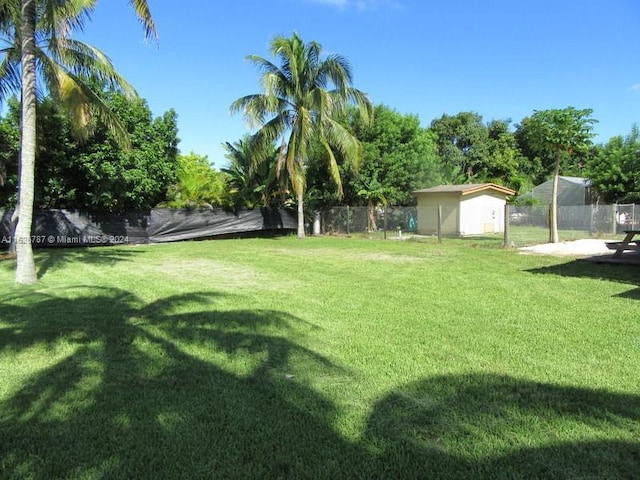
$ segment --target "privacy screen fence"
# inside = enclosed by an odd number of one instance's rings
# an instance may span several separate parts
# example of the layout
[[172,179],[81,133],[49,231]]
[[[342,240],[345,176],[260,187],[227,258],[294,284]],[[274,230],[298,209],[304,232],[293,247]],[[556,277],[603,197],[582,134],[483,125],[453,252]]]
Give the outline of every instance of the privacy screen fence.
[[[507,205],[506,209],[483,209],[477,206],[472,210],[461,211],[459,207],[452,206],[428,207],[336,207],[319,212],[320,233],[340,235],[362,234],[375,235],[389,238],[413,235],[437,235],[439,231],[444,236],[491,235],[503,235],[506,227],[511,242],[515,245],[520,245],[545,242],[548,237],[549,219],[549,207],[545,205],[531,206],[516,206]],[[640,228],[640,205],[626,204],[610,205],[558,206],[558,224],[561,240],[567,240],[594,237],[609,237],[622,234],[624,230]]]
[[[296,229],[295,213],[285,210],[245,210],[235,213],[219,210],[186,210],[154,209],[149,212],[139,212],[116,214],[94,214],[64,210],[36,211],[31,242],[36,247],[62,247],[157,243],[201,239],[293,233]],[[437,208],[423,207],[336,207],[317,212],[306,224],[308,233],[331,235],[364,235],[382,238],[407,238],[413,235],[436,236],[443,237],[489,235],[499,239],[503,238],[515,246],[547,242],[549,215],[548,206],[511,206],[487,209],[479,207],[462,211],[459,207],[441,206]],[[558,221],[561,241],[593,237],[614,237],[629,229],[640,229],[640,205],[610,205],[559,206]],[[0,210],[0,249],[7,249],[11,242],[11,218],[13,211]]]
[[[267,209],[245,210],[233,213],[222,210],[186,210],[154,209],[149,212],[139,212],[115,214],[108,213],[94,214],[64,210],[53,210],[39,211],[35,213],[31,241],[34,247],[65,247],[103,245],[157,243],[231,236],[259,235],[290,232],[296,230],[296,218],[286,210]],[[12,227],[11,223],[12,211],[0,210],[0,248],[7,248],[11,242]]]

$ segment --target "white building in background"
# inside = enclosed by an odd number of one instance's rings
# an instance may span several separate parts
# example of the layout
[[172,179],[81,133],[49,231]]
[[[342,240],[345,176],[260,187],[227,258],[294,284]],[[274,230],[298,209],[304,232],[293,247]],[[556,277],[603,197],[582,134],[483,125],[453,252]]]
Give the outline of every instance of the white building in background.
[[[587,205],[591,204],[591,181],[585,178],[579,177],[560,176],[558,186],[558,206],[570,206]],[[533,188],[532,192],[523,196],[524,198],[531,197],[536,200],[538,204],[547,205],[551,203],[551,199],[553,184],[553,179],[551,179]]]
[[446,235],[453,235],[462,236],[504,232],[504,213],[507,197],[515,195],[516,191],[491,183],[482,184],[452,185],[445,185],[414,191],[413,195],[417,198],[417,210],[418,214],[417,229],[417,234],[432,235],[438,233],[438,222],[439,210],[441,215],[441,234]]

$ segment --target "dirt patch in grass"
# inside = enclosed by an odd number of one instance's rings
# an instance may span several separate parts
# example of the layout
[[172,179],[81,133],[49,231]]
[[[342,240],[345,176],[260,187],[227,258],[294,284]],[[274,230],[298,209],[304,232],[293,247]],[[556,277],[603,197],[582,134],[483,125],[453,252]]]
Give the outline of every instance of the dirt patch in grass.
[[395,255],[384,253],[375,253],[358,254],[351,257],[359,260],[373,261],[394,263],[398,264],[413,263],[424,261],[421,258],[412,256],[402,255]]
[[609,254],[613,252],[607,246],[605,240],[597,239],[584,239],[580,240],[555,243],[548,243],[520,248],[520,252],[524,254],[540,254],[558,256],[572,256],[583,257],[588,256]]
[[344,258],[345,261],[352,260],[359,260],[382,262],[386,262],[399,264],[412,263],[423,261],[420,257],[405,255],[398,255],[380,252],[357,252],[349,250],[323,248],[321,249],[313,249],[307,250],[297,249],[293,250],[289,249],[271,249],[273,253],[290,256],[314,258],[325,258],[334,259],[338,257]]
[[187,281],[194,281],[206,283],[215,281],[217,285],[234,287],[241,286],[257,286],[266,282],[266,275],[254,269],[236,264],[204,259],[185,260],[175,259],[171,259],[157,263],[149,264],[145,266],[145,270],[151,270],[155,272],[160,272],[164,275]]

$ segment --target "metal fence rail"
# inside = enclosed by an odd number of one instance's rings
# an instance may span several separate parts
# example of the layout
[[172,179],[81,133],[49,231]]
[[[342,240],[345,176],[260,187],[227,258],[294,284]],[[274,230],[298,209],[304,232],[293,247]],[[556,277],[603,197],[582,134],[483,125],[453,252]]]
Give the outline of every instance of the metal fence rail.
[[[507,228],[510,240],[515,245],[521,245],[546,242],[548,237],[549,219],[549,207],[544,205],[530,206],[512,206],[508,205],[504,208],[481,211],[476,206],[470,214],[475,219],[476,227],[481,228],[484,224],[484,230],[466,234],[459,224],[463,221],[453,208],[445,206],[439,208],[421,207],[333,207],[320,212],[321,233],[329,235],[342,235],[363,234],[385,238],[404,237],[415,235],[436,235],[440,231],[445,236],[490,235],[501,237]],[[583,238],[606,238],[618,236],[628,229],[636,229],[640,227],[640,205],[628,204],[607,205],[558,206],[558,224],[561,240],[571,240]],[[478,218],[484,218],[483,223],[478,227]]]
[[402,230],[406,232],[417,232],[417,207],[375,207],[371,209],[367,207],[346,207],[330,208],[321,212],[321,232],[325,234],[344,234],[348,235],[354,233],[395,232]]

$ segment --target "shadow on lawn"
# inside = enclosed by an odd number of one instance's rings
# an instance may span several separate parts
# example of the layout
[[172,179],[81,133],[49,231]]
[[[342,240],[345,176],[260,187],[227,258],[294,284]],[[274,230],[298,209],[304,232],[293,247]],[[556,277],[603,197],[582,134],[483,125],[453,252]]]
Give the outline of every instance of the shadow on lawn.
[[87,247],[83,248],[52,248],[38,251],[36,259],[37,273],[39,278],[43,277],[48,271],[57,269],[62,267],[69,262],[75,262],[90,265],[112,265],[120,261],[128,261],[135,253],[135,247]]
[[620,297],[640,300],[640,270],[635,266],[601,264],[587,261],[581,259],[545,267],[542,267],[528,270],[528,272],[536,274],[545,274],[575,277],[607,280],[625,284],[633,285],[635,288],[616,296]]
[[[91,265],[112,265],[121,261],[128,261],[132,256],[136,254],[135,247],[96,247],[74,248],[56,248],[40,249],[35,252],[35,258],[38,278],[42,278],[47,272],[61,268],[66,264],[70,262],[76,262]],[[0,256],[0,267],[9,270],[15,270],[15,255],[8,255]]]
[[[433,478],[637,478],[640,474],[640,396],[614,393],[539,383],[491,374],[470,374],[437,377],[411,384],[390,394],[376,405],[370,417],[364,441],[376,445],[381,451],[376,461],[381,469],[391,466],[391,478],[420,478],[426,476]],[[452,450],[459,452],[455,457],[446,453]]]
[[[309,328],[302,321],[277,311],[216,311],[217,294],[197,293],[166,298],[149,305],[122,289],[79,288],[74,300],[41,294],[30,298],[28,306],[11,306],[27,302],[22,296],[0,303],[0,317],[6,326],[0,333],[0,355],[9,353],[16,358],[34,348],[62,359],[34,375],[11,396],[0,404],[0,478],[237,478],[276,478],[284,476],[313,476],[312,472],[323,472],[334,478],[352,470],[348,462],[351,457],[361,458],[357,446],[350,446],[333,431],[330,420],[338,415],[331,403],[305,385],[305,378],[291,377],[296,362],[304,363],[305,369],[323,376],[338,369],[325,359],[289,340],[299,329]],[[179,313],[183,304],[202,306],[197,313]]]
[[[58,362],[36,373],[0,404],[0,478],[395,478],[492,478],[592,476],[632,478],[640,475],[640,448],[637,444],[640,397],[533,383],[528,381],[488,375],[453,375],[424,380],[392,392],[374,406],[360,441],[347,441],[334,428],[341,412],[308,382],[315,376],[347,374],[338,367],[295,341],[309,326],[283,312],[250,310],[216,311],[217,293],[195,293],[171,297],[149,304],[120,289],[79,288],[74,300],[40,294],[21,307],[22,297],[0,304],[0,316],[5,326],[0,333],[0,355],[10,354],[19,362],[27,362],[31,350],[48,352]],[[201,306],[197,313],[180,313],[182,304]]]

